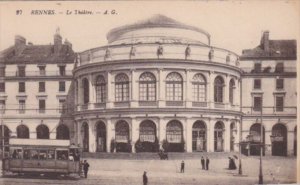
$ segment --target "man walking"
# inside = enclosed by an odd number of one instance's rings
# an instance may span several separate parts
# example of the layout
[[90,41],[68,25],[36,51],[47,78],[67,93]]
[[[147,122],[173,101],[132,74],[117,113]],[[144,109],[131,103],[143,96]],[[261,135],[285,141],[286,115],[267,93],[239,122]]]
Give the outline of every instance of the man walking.
[[209,170],[209,162],[210,162],[208,157],[206,157],[206,170]]
[[184,173],[184,170],[185,164],[183,160],[181,163],[181,173]]
[[205,170],[205,160],[202,155],[201,160],[202,170]]
[[88,164],[86,160],[84,160],[83,166],[84,174],[85,178],[87,178],[88,171],[90,164],[89,166],[89,162]]
[[143,178],[143,185],[147,185],[148,183],[148,179],[146,173],[146,171],[144,171]]

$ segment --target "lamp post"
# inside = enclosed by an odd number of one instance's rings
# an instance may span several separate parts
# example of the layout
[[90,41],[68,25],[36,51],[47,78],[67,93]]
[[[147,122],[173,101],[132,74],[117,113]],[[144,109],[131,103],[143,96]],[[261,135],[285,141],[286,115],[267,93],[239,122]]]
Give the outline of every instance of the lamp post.
[[263,147],[264,147],[263,142],[263,130],[262,111],[263,110],[261,106],[260,117],[261,122],[260,137],[260,160],[259,175],[259,184],[263,184],[263,180],[262,165],[262,161]]

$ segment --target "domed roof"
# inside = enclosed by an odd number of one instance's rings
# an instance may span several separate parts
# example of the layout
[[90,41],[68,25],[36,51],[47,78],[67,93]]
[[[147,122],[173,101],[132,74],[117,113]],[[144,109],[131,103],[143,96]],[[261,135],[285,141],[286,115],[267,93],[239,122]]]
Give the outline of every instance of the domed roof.
[[161,27],[166,28],[177,28],[182,29],[191,30],[202,33],[202,34],[206,35],[206,37],[210,38],[210,34],[204,30],[203,30],[199,28],[181,23],[171,18],[167,17],[163,15],[158,14],[148,19],[137,22],[134,24],[127,25],[115,28],[110,31],[107,35],[108,42],[109,41],[114,40],[116,36],[135,30],[149,28],[157,28]]

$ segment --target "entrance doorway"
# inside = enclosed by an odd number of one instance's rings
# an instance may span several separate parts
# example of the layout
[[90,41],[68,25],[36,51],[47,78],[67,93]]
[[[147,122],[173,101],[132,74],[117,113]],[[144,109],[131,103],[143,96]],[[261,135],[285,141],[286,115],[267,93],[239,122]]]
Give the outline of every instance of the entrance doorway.
[[206,151],[206,126],[204,122],[202,121],[196,121],[193,126],[192,131],[192,148],[193,152],[199,152]]

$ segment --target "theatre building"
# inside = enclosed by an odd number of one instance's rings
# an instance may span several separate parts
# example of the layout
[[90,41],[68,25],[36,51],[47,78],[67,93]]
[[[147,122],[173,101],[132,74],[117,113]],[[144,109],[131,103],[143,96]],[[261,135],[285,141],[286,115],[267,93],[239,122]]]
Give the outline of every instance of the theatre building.
[[81,52],[74,71],[76,104],[77,108],[74,114],[77,141],[84,151],[95,152],[156,152],[160,147],[172,152],[196,152],[200,151],[215,152],[238,150],[238,146],[234,144],[239,142],[238,132],[241,120],[240,101],[241,72],[237,54],[222,48],[215,47],[210,44],[211,38],[208,32],[198,28],[180,23],[164,16],[158,15],[147,20],[113,29],[107,35],[108,44]]
[[243,114],[241,131],[243,140],[248,140],[251,144],[248,151],[250,155],[259,155],[260,149],[258,144],[261,139],[261,128],[262,130],[262,140],[265,145],[263,150],[266,155],[275,155],[279,156],[296,155],[297,147],[297,120],[296,116],[297,112],[297,88],[296,65],[297,61],[296,56],[296,40],[269,40],[269,31],[265,31],[262,36],[260,44],[256,47],[252,49],[243,50],[242,54],[240,58],[241,68],[243,70],[242,79],[242,110]]
[[27,138],[36,139],[67,139],[74,138],[72,131],[73,130],[72,106],[74,99],[70,90],[72,79],[73,81],[72,71],[74,67],[75,53],[73,52],[71,43],[67,41],[63,42],[58,30],[54,36],[54,40],[53,44],[45,45],[36,45],[29,42],[27,44],[25,38],[21,36],[16,36],[14,45],[0,52],[0,109],[1,123],[0,132],[4,128],[4,137],[1,136],[1,147],[3,138],[7,145],[9,137]]

